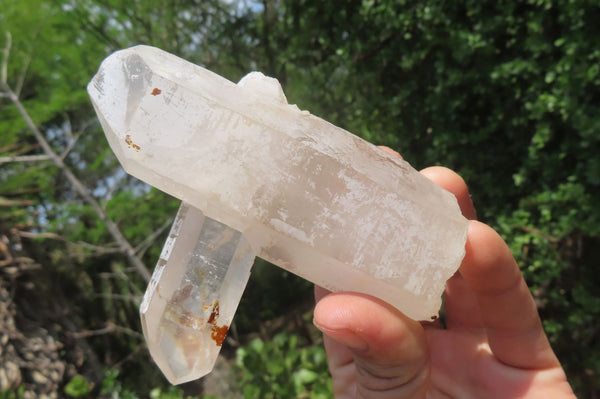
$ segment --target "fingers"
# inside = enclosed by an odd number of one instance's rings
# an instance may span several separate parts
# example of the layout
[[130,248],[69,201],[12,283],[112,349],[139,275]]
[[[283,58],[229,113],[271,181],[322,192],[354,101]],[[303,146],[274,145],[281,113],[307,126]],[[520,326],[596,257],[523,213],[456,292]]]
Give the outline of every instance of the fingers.
[[[333,388],[337,398],[353,397],[355,393],[354,375],[355,376],[354,360],[352,352],[344,345],[330,338],[324,334],[324,344],[328,357],[328,363],[332,376]],[[317,303],[324,297],[332,292],[315,285],[315,299]]]
[[[464,280],[460,273],[456,273],[446,284],[445,300],[446,312],[446,324],[448,328],[479,329],[483,329],[483,323],[476,298],[470,287]],[[440,167],[429,167],[420,172],[443,188],[455,195],[462,213],[468,219],[476,219],[476,212],[465,181],[456,173],[448,168]]]
[[325,296],[317,304],[314,314],[314,323],[330,340],[328,350],[333,349],[330,358],[332,373],[340,373],[334,376],[336,394],[354,394],[347,389],[355,389],[356,398],[417,398],[423,395],[428,376],[428,357],[425,335],[420,323],[411,320],[386,303],[365,295],[352,293],[340,293]]
[[444,294],[446,313],[446,325],[447,329],[458,329],[484,333],[485,327],[477,298],[470,286],[459,272],[458,272],[447,281]]
[[438,184],[443,188],[455,195],[462,213],[468,220],[475,220],[477,217],[476,212],[465,181],[455,172],[447,168],[441,167],[431,167],[421,170],[421,173]]
[[466,255],[460,268],[460,273],[473,292],[478,304],[487,335],[490,348],[497,359],[508,365],[521,368],[536,369],[555,367],[560,365],[551,348],[545,334],[533,299],[518,267],[508,247],[497,233],[485,224],[473,221],[470,224],[466,248]]
[[[458,274],[448,281],[446,293],[447,324],[449,328],[485,329],[492,352],[501,361],[512,366],[524,368],[540,368],[557,366],[558,362],[548,342],[538,315],[535,303],[516,263],[509,249],[500,236],[489,227],[481,223],[471,222],[466,249],[466,255]],[[431,167],[420,172],[455,195],[464,216],[472,220],[476,219],[476,213],[464,180],[449,169],[438,167]]]
[[[500,236],[491,228],[481,223],[471,221],[466,248],[466,254],[458,274],[448,281],[446,293],[447,324],[449,328],[484,329],[488,338],[490,347],[495,356],[501,361],[512,366],[524,368],[535,368],[554,367],[559,364],[548,342],[537,312],[537,308],[519,269],[509,249]],[[464,180],[453,171],[440,167],[431,167],[420,172],[455,195],[464,216],[472,220],[476,219],[476,213]]]

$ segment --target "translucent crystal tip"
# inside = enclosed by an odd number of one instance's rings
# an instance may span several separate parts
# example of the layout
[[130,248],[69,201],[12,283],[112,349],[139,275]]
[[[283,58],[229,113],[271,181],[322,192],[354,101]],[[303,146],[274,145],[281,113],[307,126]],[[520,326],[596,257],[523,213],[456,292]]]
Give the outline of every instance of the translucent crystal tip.
[[171,383],[178,384],[199,378],[211,371],[215,362],[248,279],[255,255],[242,235],[234,229],[206,217],[195,208],[182,203],[140,308],[142,327],[151,355]]

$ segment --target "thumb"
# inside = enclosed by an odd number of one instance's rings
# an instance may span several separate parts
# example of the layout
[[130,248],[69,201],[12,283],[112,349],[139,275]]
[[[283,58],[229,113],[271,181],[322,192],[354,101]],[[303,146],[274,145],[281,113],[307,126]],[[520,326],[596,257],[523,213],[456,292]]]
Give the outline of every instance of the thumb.
[[[314,324],[326,335],[326,339],[335,341],[335,346],[345,346],[345,353],[339,350],[330,352],[330,365],[335,386],[341,386],[346,392],[353,384],[357,398],[383,399],[388,398],[419,398],[424,397],[429,375],[428,355],[425,335],[421,324],[408,318],[391,306],[375,298],[366,295],[353,293],[328,294],[317,303],[314,314]],[[348,373],[352,363],[355,368]],[[341,359],[331,359],[333,355]],[[345,380],[335,382],[336,378]]]

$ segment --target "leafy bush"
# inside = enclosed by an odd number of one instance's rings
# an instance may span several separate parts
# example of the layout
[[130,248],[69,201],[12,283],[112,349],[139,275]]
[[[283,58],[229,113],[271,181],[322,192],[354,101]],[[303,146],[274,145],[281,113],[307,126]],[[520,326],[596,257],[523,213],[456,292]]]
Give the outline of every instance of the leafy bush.
[[305,347],[298,344],[301,340],[298,336],[285,333],[279,333],[270,341],[266,342],[258,338],[254,339],[247,345],[238,349],[237,354],[236,368],[240,376],[240,384],[246,399],[298,398],[324,399],[333,397],[333,390],[327,364],[326,354],[322,345],[316,345]]

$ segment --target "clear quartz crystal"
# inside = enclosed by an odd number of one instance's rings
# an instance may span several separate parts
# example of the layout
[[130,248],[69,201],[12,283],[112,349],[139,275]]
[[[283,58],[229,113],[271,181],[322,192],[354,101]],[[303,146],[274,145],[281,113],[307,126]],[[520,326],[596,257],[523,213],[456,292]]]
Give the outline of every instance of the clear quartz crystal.
[[[195,378],[210,370],[219,346],[204,337],[211,328],[211,307],[219,300],[220,325],[228,325],[239,300],[250,265],[231,262],[223,279],[219,274],[201,273],[193,278],[190,269],[211,269],[185,260],[190,251],[206,257],[206,249],[194,244],[210,219],[238,235],[258,256],[333,291],[356,291],[380,297],[417,321],[437,316],[446,280],[455,273],[464,255],[467,225],[453,196],[418,173],[407,163],[353,135],[287,103],[278,81],[252,72],[237,85],[209,71],[156,48],[139,45],[108,56],[87,88],[110,145],[127,172],[186,202],[187,215],[202,221],[189,222],[189,231],[179,230],[176,241],[167,244],[168,262],[160,261],[141,309],[145,334],[152,356],[173,383]],[[204,362],[188,355],[192,351],[210,354],[200,368],[196,362]],[[176,219],[185,227],[188,216]],[[233,251],[228,245],[218,251]],[[188,311],[195,319],[188,323]]]
[[143,332],[148,342],[157,345],[150,348],[154,359],[170,382],[177,384],[199,378],[211,371],[249,277],[255,254],[241,233],[205,216],[197,209],[182,203],[158,262],[140,308]]

